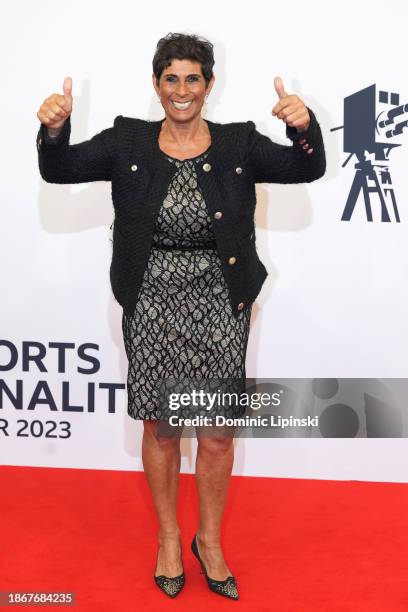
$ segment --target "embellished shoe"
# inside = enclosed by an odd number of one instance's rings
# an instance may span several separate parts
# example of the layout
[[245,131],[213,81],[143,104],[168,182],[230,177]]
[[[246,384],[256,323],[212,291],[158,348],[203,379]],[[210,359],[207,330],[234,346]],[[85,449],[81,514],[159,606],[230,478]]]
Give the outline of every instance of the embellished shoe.
[[[158,576],[154,575],[154,579],[157,585],[164,593],[170,597],[175,598],[180,592],[184,586],[185,582],[185,577],[184,572],[179,575],[175,577],[170,577],[163,575]],[[156,566],[157,569],[157,563]]]
[[224,580],[219,581],[212,578],[208,576],[206,569],[200,556],[198,551],[197,542],[197,535],[195,535],[192,542],[191,547],[192,551],[200,563],[203,571],[200,573],[204,573],[206,578],[209,589],[214,592],[221,595],[228,597],[228,598],[237,600],[239,598],[237,589],[237,585],[236,580],[234,576],[229,576]]

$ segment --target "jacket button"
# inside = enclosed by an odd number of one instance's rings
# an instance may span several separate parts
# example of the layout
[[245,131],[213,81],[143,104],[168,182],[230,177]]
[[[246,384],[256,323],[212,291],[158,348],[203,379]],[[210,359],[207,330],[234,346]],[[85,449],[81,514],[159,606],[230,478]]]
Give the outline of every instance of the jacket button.
[[237,167],[236,169],[236,173],[239,174],[243,173],[242,172],[242,168],[241,167]]
[[215,219],[219,219],[222,218],[222,212],[218,211],[214,213],[214,217]]
[[236,257],[231,257],[228,259],[228,263],[231,264],[231,265],[236,263]]
[[38,143],[40,146],[42,142],[42,138],[39,138]]
[[240,302],[237,307],[237,309],[241,311],[244,307],[244,303],[242,302]]
[[137,171],[138,167],[136,164],[134,164],[131,166],[131,170],[133,171]]
[[205,163],[203,166],[203,169],[205,172],[209,172],[211,169],[211,165],[209,163]]

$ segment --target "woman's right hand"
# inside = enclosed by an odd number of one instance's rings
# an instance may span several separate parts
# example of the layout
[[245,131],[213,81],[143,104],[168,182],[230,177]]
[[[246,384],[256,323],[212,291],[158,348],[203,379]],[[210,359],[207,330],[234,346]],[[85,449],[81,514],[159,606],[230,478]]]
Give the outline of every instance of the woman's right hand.
[[54,93],[44,100],[37,113],[37,116],[40,121],[50,129],[58,129],[62,127],[72,112],[72,79],[69,77],[65,77],[63,85],[63,95],[56,93]]

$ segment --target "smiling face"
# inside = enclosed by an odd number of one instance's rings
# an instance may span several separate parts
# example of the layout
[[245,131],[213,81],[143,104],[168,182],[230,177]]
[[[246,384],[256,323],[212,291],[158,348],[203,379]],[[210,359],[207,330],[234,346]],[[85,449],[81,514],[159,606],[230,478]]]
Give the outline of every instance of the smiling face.
[[161,98],[161,102],[165,112],[166,116],[177,122],[187,122],[192,120],[196,116],[201,114],[201,110],[205,100],[205,95],[210,92],[214,81],[214,75],[211,79],[207,88],[205,79],[202,73],[201,63],[184,59],[183,60],[173,59],[170,66],[164,69],[160,78],[159,85],[157,85],[155,75],[152,74],[153,84],[157,94]]

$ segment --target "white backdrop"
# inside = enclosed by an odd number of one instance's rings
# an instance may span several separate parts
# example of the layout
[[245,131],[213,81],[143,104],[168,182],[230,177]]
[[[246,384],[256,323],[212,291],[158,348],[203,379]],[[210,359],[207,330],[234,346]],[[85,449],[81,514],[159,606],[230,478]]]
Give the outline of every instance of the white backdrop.
[[[320,181],[305,185],[259,185],[256,221],[259,254],[270,274],[254,307],[247,357],[248,377],[408,377],[406,353],[408,298],[407,214],[408,178],[406,171],[408,131],[397,141],[404,144],[390,154],[392,176],[402,223],[381,223],[373,205],[374,223],[367,223],[361,202],[350,222],[339,221],[354,177],[353,159],[344,169],[343,132],[330,129],[343,124],[343,98],[375,83],[379,89],[400,93],[400,103],[408,103],[408,79],[399,59],[405,57],[406,2],[294,1],[290,3],[244,2],[175,5],[161,0],[145,5],[128,0],[55,3],[45,0],[33,4],[23,0],[3,2],[0,10],[2,63],[1,232],[0,248],[2,282],[0,364],[4,368],[14,354],[15,364],[0,375],[12,391],[20,384],[23,396],[21,409],[14,408],[3,388],[0,415],[0,451],[2,464],[113,469],[141,469],[141,423],[127,417],[125,391],[116,391],[115,412],[108,413],[108,390],[99,384],[124,384],[127,366],[121,337],[121,309],[112,297],[109,283],[111,203],[109,182],[71,186],[47,184],[39,176],[35,139],[39,124],[36,113],[45,96],[62,91],[63,77],[72,76],[74,102],[71,143],[81,142],[111,124],[117,114],[157,120],[163,116],[151,83],[152,59],[158,39],[171,31],[203,34],[215,44],[215,82],[204,117],[219,122],[254,120],[259,131],[285,144],[285,125],[270,114],[277,98],[272,80],[280,74],[287,92],[298,94],[315,112],[323,131],[327,155],[327,173]],[[301,439],[257,440],[237,440],[234,473],[244,475],[408,481],[407,439]],[[35,420],[62,436],[64,420],[71,422],[71,438],[47,438],[23,424]],[[56,412],[45,404],[27,409],[38,381],[55,399]],[[93,375],[77,372],[92,365],[77,354],[78,346],[90,343],[98,346],[85,352],[99,359],[100,367]],[[182,472],[194,471],[195,440],[183,440]],[[58,350],[48,345],[55,342],[75,345],[67,350],[65,368],[58,368]],[[64,405],[84,407],[82,412],[62,412],[63,388],[70,386]],[[95,412],[87,412],[89,382],[95,385]],[[24,363],[24,352],[40,354],[45,346],[43,359]]]

